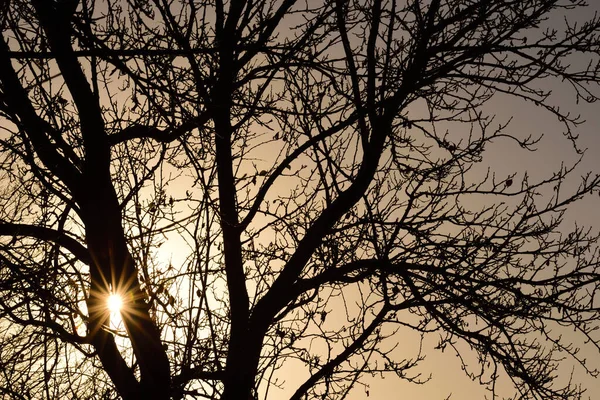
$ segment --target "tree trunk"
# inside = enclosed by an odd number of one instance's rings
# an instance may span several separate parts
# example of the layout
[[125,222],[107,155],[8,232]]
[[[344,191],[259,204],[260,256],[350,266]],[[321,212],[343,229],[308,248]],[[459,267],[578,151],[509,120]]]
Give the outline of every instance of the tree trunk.
[[[140,287],[133,259],[127,248],[121,221],[121,213],[115,192],[109,181],[103,185],[97,181],[88,185],[88,199],[82,206],[82,217],[86,231],[86,240],[92,261],[90,266],[92,282],[89,305],[90,323],[89,330],[100,356],[100,351],[115,351],[103,347],[107,341],[106,335],[110,335],[101,328],[108,323],[107,297],[110,291],[120,293],[123,298],[122,318],[128,333],[139,368],[141,377],[139,392],[134,395],[143,398],[168,399],[170,391],[170,377],[169,362],[160,338],[160,333],[149,313],[149,307],[145,300],[145,296]],[[108,372],[110,376],[124,374],[123,367]],[[103,354],[110,359],[117,355]],[[120,393],[125,398],[129,397],[124,393]],[[124,387],[129,390],[131,384]],[[132,377],[134,372],[128,371]]]

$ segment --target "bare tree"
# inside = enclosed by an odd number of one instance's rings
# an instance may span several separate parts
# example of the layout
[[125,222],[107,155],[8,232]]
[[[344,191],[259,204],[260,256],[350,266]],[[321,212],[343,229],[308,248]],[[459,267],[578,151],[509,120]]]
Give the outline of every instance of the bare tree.
[[[392,375],[413,382],[426,381],[413,372],[425,353],[406,358],[395,349],[404,330],[439,337],[438,349],[456,351],[469,378],[483,383],[495,396],[498,376],[510,377],[518,399],[578,399],[585,390],[574,381],[557,377],[556,369],[565,357],[593,376],[598,373],[577,350],[577,339],[598,352],[599,237],[588,229],[562,223],[569,204],[600,190],[600,176],[587,173],[576,186],[576,163],[536,178],[520,172],[500,176],[480,163],[499,142],[515,142],[526,155],[542,138],[512,133],[486,104],[500,95],[535,105],[557,120],[576,153],[578,118],[559,108],[546,85],[560,81],[574,101],[595,102],[599,85],[600,18],[571,24],[571,13],[586,5],[583,0],[260,0],[254,1],[152,0],[6,0],[1,3],[0,84],[0,393],[11,398],[153,398],[281,398],[273,387],[284,386],[292,399],[340,399],[361,388],[367,377]],[[122,296],[121,323],[105,306],[111,292]],[[292,370],[303,382],[284,385],[278,372]]]

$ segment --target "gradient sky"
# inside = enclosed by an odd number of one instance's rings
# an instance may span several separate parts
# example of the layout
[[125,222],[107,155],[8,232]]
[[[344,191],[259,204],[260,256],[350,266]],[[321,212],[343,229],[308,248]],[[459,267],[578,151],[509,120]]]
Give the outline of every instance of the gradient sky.
[[[562,134],[562,128],[555,117],[531,104],[511,98],[498,97],[488,104],[488,112],[497,114],[499,122],[514,117],[507,130],[520,136],[545,134],[538,146],[539,150],[533,153],[526,152],[513,143],[499,143],[485,153],[483,164],[488,164],[499,176],[527,172],[533,177],[547,175],[558,169],[563,161],[568,165],[577,161],[579,157],[568,140]],[[484,398],[487,392],[477,383],[469,380],[460,369],[460,363],[455,355],[447,351],[443,354],[438,350],[432,350],[436,343],[435,334],[427,338],[425,351],[428,356],[418,369],[424,376],[432,373],[432,380],[423,386],[400,382],[389,378],[384,380],[372,379],[369,399],[416,399],[441,400],[452,394],[451,399],[475,400]],[[577,129],[580,148],[586,149],[584,159],[578,169],[580,174],[572,176],[571,183],[577,184],[579,175],[589,171],[600,173],[600,103],[592,104],[576,104],[573,91],[558,81],[551,86],[545,86],[553,91],[553,101],[564,109],[580,115],[586,122]],[[595,232],[600,231],[600,195],[588,196],[567,211],[566,222],[592,227]],[[587,394],[591,400],[600,399],[600,379],[594,379],[587,376],[580,366],[574,368],[574,380],[582,383],[588,390]],[[586,355],[591,366],[600,369],[600,355],[598,350],[589,345],[582,350]],[[590,18],[594,12],[600,12],[600,0],[591,0],[591,7],[580,11],[578,17],[583,19]],[[508,396],[512,394],[510,383],[505,378],[500,380],[500,393]],[[560,375],[563,379],[568,379],[572,363],[567,359],[564,369]],[[415,338],[411,337],[406,340],[405,347],[414,350]],[[352,400],[367,399],[366,394],[360,396],[360,390],[351,395]],[[563,19],[557,19],[557,23],[563,23]]]
[[[544,135],[535,152],[527,152],[513,142],[499,141],[487,150],[479,171],[484,174],[487,166],[501,179],[517,172],[516,182],[526,172],[532,180],[551,175],[560,168],[561,164],[570,165],[576,163],[579,158],[571,143],[563,134],[563,128],[556,117],[530,103],[500,94],[487,104],[487,113],[496,115],[496,123],[502,123],[513,118],[506,131],[520,137]],[[364,390],[356,388],[348,398],[352,400],[375,399],[415,399],[442,400],[451,395],[450,399],[471,400],[491,398],[490,394],[478,383],[467,378],[455,353],[446,349],[444,353],[434,349],[438,339],[437,333],[425,337],[423,352],[428,356],[412,372],[425,378],[431,374],[431,381],[421,386],[390,377],[383,379],[379,376],[364,380],[370,386]],[[588,172],[600,173],[600,104],[576,104],[574,92],[564,84],[556,82],[545,82],[543,88],[552,90],[551,102],[574,114],[580,114],[585,122],[574,132],[579,136],[578,147],[586,150],[583,160],[565,188],[577,186],[580,176]],[[600,196],[594,195],[586,198],[569,208],[565,220],[565,230],[576,224],[592,227],[594,232],[600,231]],[[600,380],[589,377],[580,366],[576,365],[570,360],[565,360],[557,374],[559,383],[566,381],[573,370],[573,380],[588,388],[587,395],[591,400],[600,399]],[[398,355],[415,356],[419,345],[419,335],[411,331],[398,336],[399,348]],[[600,352],[590,345],[582,347],[582,353],[587,355],[589,367],[600,369]],[[498,380],[498,395],[508,397],[514,394],[511,382],[504,376]],[[580,11],[576,18],[587,19],[600,10],[600,1],[593,1],[591,7]],[[293,371],[282,375],[287,380],[289,391],[303,381]],[[274,389],[272,393],[281,393],[282,399],[291,392],[284,390],[280,392]],[[473,355],[467,348],[463,353],[466,360]],[[563,18],[555,18],[552,23],[564,24]],[[477,370],[477,362],[474,358],[471,364]],[[582,62],[583,58],[573,59],[573,63]]]
[[[487,113],[496,114],[497,123],[501,123],[512,117],[512,122],[506,130],[520,137],[545,135],[538,146],[539,150],[531,153],[519,148],[514,142],[499,141],[486,150],[480,172],[484,173],[487,166],[502,179],[516,172],[518,181],[526,171],[533,179],[549,175],[560,168],[562,161],[567,165],[575,163],[579,157],[568,140],[562,134],[562,128],[556,118],[549,113],[525,102],[504,96],[498,96],[487,104]],[[443,352],[433,349],[439,339],[436,333],[425,336],[423,352],[427,357],[418,367],[408,372],[425,378],[432,374],[431,380],[423,385],[408,384],[392,377],[384,379],[377,377],[365,379],[370,388],[362,390],[358,386],[349,397],[353,400],[372,399],[414,399],[441,400],[445,398],[469,400],[483,399],[487,392],[476,382],[471,382],[465,375],[455,354],[450,349]],[[582,116],[587,122],[575,132],[580,136],[579,147],[586,150],[584,159],[570,183],[576,186],[579,176],[590,170],[600,174],[600,104],[575,104],[575,94],[563,84],[556,82],[546,88],[554,90],[552,98],[555,104]],[[581,201],[568,211],[565,230],[576,222],[600,230],[600,196],[594,195]],[[409,331],[401,332],[398,337],[399,348],[396,353],[398,357],[414,357],[418,351],[419,335]],[[285,398],[304,380],[295,371],[286,369],[280,375],[289,382],[285,390],[272,389],[271,398]],[[574,366],[575,381],[581,382],[589,389],[588,394],[591,399],[600,399],[600,380],[593,380],[587,377],[581,367]],[[161,248],[160,262],[180,263],[169,252],[177,253],[177,239]],[[584,351],[589,353],[588,359],[591,366],[600,369],[600,353],[588,345]],[[512,395],[512,387],[505,377],[500,377],[498,394],[508,396]],[[580,18],[588,18],[594,10],[600,11],[600,0],[592,0],[593,8],[581,11]],[[564,362],[564,368],[560,371],[561,379],[565,379],[573,366],[571,360]],[[472,355],[466,348],[463,353],[467,362]],[[558,24],[564,22],[557,17]]]

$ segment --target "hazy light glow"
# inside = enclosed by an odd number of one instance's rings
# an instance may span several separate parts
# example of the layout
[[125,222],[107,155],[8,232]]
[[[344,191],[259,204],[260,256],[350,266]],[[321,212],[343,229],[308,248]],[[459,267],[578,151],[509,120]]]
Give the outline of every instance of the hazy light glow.
[[122,298],[120,295],[116,294],[111,294],[108,298],[107,300],[107,304],[108,308],[111,313],[119,313],[122,307],[123,303]]

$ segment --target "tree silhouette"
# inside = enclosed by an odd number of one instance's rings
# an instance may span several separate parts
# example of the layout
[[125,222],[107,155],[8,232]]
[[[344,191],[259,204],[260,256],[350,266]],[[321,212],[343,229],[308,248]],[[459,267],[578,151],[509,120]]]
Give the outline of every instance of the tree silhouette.
[[[518,143],[524,154],[535,149],[540,137],[511,133],[486,104],[500,95],[535,105],[557,120],[576,152],[578,118],[558,108],[547,82],[562,82],[573,101],[597,101],[600,18],[569,24],[571,12],[585,5],[582,0],[347,0],[301,1],[288,0],[224,1],[180,0],[8,0],[1,3],[0,80],[0,393],[11,398],[235,399],[280,398],[272,389],[283,385],[292,399],[342,399],[372,376],[394,376],[408,381],[423,382],[412,370],[424,356],[400,357],[395,349],[406,330],[439,338],[438,349],[456,351],[468,376],[495,393],[498,376],[510,377],[518,399],[576,399],[585,391],[573,380],[558,379],[555,370],[565,357],[595,377],[596,373],[575,345],[581,339],[597,351],[599,257],[596,236],[588,229],[562,224],[568,205],[600,189],[600,177],[589,173],[573,186],[577,163],[535,178],[522,171],[500,176],[480,162],[500,142]],[[122,296],[121,322],[107,310],[110,293]],[[294,371],[300,382],[282,383],[280,371]]]

